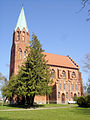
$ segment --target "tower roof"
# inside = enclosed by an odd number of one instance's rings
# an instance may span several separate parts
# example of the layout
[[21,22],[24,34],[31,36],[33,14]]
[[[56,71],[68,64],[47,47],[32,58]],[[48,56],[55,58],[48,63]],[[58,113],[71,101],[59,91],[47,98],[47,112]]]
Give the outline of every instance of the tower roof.
[[15,30],[16,31],[18,27],[22,32],[22,30],[24,27],[26,30],[27,33],[28,31],[26,20],[24,10],[22,6],[22,8],[19,16]]

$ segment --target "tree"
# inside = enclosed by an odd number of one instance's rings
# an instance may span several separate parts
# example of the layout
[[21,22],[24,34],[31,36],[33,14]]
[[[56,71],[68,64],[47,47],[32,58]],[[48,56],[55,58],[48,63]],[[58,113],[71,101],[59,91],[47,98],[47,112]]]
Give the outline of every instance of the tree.
[[47,61],[45,59],[46,56],[43,54],[44,50],[43,50],[41,45],[38,39],[36,38],[38,37],[33,34],[32,37],[32,41],[30,43],[30,49],[28,49],[28,54],[27,59],[24,64],[21,68],[21,69],[18,75],[22,82],[22,84],[25,83],[25,89],[22,91],[25,91],[26,98],[27,104],[32,106],[33,104],[35,95],[39,95],[37,94],[41,95],[50,94],[51,90],[51,87],[49,85],[51,82],[50,76],[51,77],[49,66],[47,65]]
[[[87,8],[90,4],[90,0],[81,0],[82,5],[82,9],[81,7],[80,11],[87,6]],[[88,9],[88,16],[90,16],[90,9]],[[85,20],[89,21],[90,19],[90,17],[89,17]]]
[[16,92],[17,78],[17,76],[13,75],[10,80],[11,81],[7,81],[7,83],[3,85],[1,89],[3,97],[6,98],[3,100],[6,100],[8,98],[10,101],[10,103],[13,99],[14,95]]
[[88,75],[88,81],[86,85],[87,86],[84,86],[87,92],[90,94],[90,54],[87,54],[85,57],[85,59],[83,68],[84,72],[86,72]]
[[7,82],[7,78],[1,73],[0,74],[0,83],[4,83],[2,82],[6,83]]
[[[29,106],[32,106],[34,102],[34,99],[35,95],[43,95],[50,94],[51,92],[51,88],[50,83],[53,81],[49,78],[51,77],[50,69],[48,65],[47,66],[47,61],[45,59],[46,56],[43,54],[44,50],[43,50],[39,40],[36,38],[38,37],[33,34],[32,37],[32,41],[30,42],[30,46],[27,50],[27,54],[28,53],[25,61],[20,68],[20,69],[17,75],[13,77],[11,77],[11,79],[8,84],[7,87],[9,95],[8,93],[9,98],[10,97],[12,97],[16,94],[20,99],[20,97],[25,100],[25,104]],[[5,91],[3,94],[4,95]]]
[[0,74],[0,91],[1,93],[1,89],[3,85],[7,83],[7,79],[1,72]]

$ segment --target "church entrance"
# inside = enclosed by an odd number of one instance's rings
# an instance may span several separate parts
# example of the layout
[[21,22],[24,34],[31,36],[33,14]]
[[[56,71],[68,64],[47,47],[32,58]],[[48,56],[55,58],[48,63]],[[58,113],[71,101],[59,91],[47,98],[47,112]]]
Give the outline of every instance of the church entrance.
[[65,95],[66,94],[62,93],[62,103],[65,103]]

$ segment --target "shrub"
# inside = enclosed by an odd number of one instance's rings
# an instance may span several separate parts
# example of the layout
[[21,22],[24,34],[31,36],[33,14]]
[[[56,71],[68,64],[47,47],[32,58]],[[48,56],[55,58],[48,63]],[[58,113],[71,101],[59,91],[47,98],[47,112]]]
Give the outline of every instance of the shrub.
[[89,95],[88,96],[87,95],[85,99],[86,101],[87,107],[90,107],[90,95]]
[[86,101],[84,96],[80,96],[82,97],[78,97],[77,102],[77,104],[81,107],[85,107],[86,105]]
[[77,102],[77,104],[81,107],[90,107],[90,95],[89,95],[85,97],[84,96],[78,97]]

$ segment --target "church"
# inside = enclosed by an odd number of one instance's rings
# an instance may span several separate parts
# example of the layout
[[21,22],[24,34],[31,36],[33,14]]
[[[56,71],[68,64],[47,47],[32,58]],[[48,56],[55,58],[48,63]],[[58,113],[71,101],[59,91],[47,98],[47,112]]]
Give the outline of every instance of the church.
[[[49,65],[52,72],[52,76],[51,76],[53,80],[52,86],[53,86],[52,94],[51,94],[48,96],[41,96],[39,95],[35,96],[34,102],[38,103],[38,104],[55,103],[59,104],[62,103],[68,103],[68,101],[73,101],[73,97],[78,96],[82,96],[83,94],[83,85],[80,70],[79,72],[79,67],[75,62],[70,56],[63,56],[50,53],[43,52],[45,53],[42,53],[46,55],[46,60],[48,60],[48,62],[47,64]],[[29,45],[29,33],[27,25],[24,10],[22,6],[22,8],[17,22],[16,27],[13,34],[13,39],[11,51],[10,66],[10,76],[11,78],[12,74],[17,74],[19,69],[19,66],[22,65],[22,64],[26,57],[26,47],[30,46]]]

